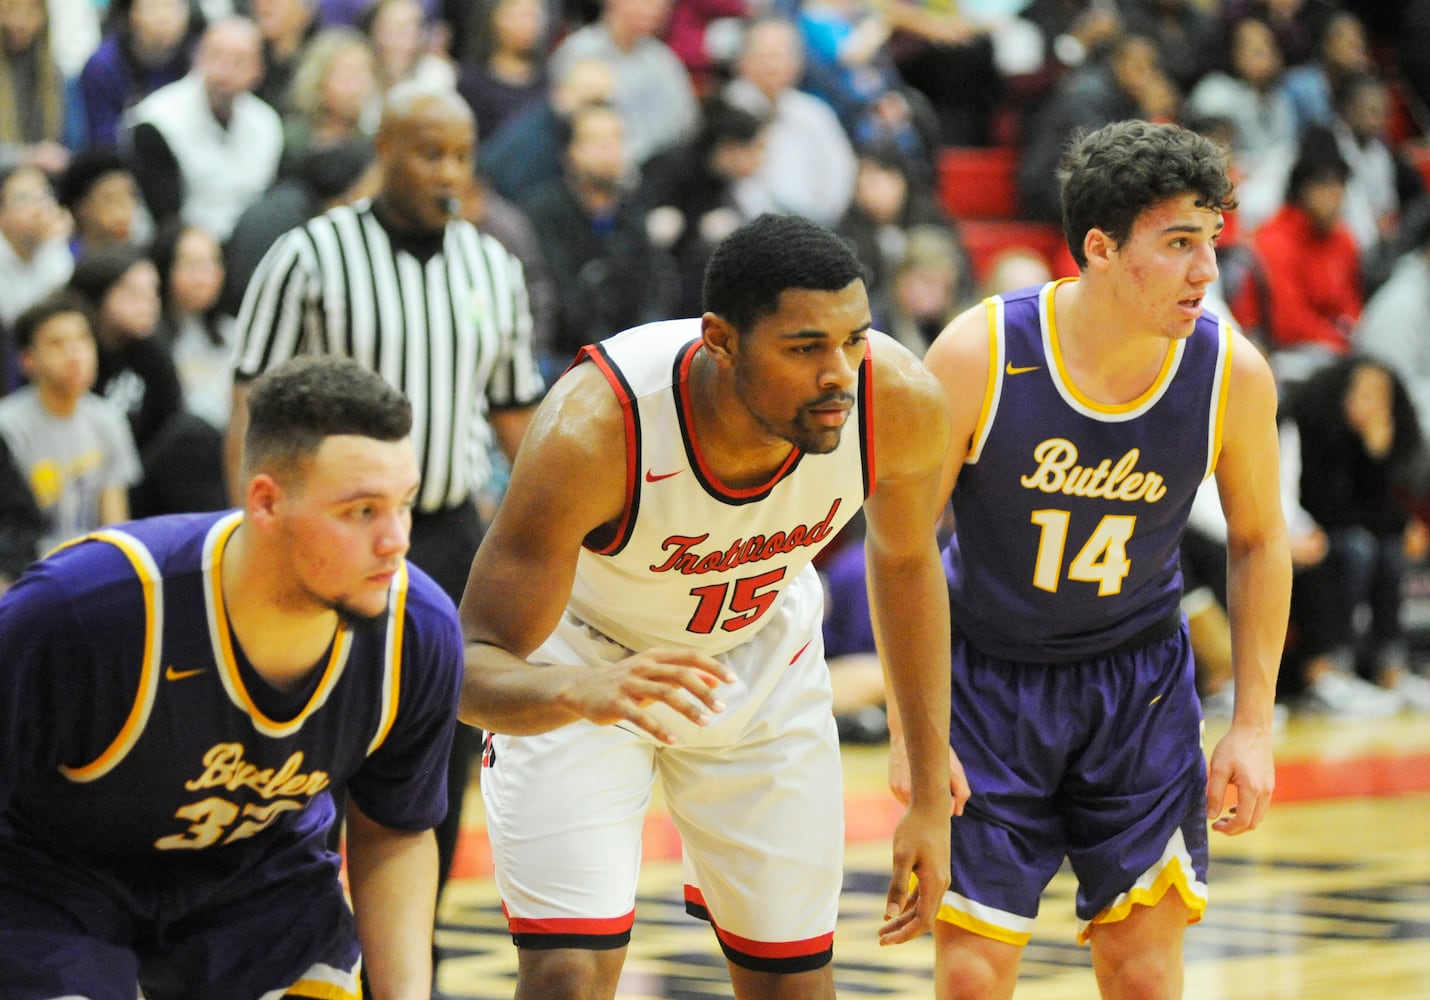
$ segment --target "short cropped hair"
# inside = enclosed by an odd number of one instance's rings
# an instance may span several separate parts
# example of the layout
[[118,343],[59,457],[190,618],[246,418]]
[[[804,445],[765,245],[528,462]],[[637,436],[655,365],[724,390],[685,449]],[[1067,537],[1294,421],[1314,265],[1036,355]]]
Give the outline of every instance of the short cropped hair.
[[1135,220],[1154,204],[1191,193],[1198,206],[1222,212],[1236,208],[1232,182],[1227,174],[1228,152],[1200,134],[1179,126],[1130,120],[1113,123],[1075,137],[1062,156],[1058,172],[1062,200],[1064,237],[1078,267],[1087,265],[1083,244],[1086,234],[1094,228],[1104,231],[1119,246],[1130,236]]
[[62,288],[26,308],[15,320],[13,334],[16,350],[21,352],[28,351],[33,345],[35,337],[41,327],[55,317],[71,313],[81,315],[93,336],[94,316],[87,299],[78,293],[67,288]]
[[702,295],[702,310],[718,315],[740,332],[748,332],[761,318],[777,310],[782,292],[793,289],[838,291],[866,275],[858,259],[841,238],[811,222],[795,216],[764,214],[736,229],[716,247],[706,267]]
[[249,420],[244,441],[244,477],[261,470],[279,476],[299,474],[303,463],[313,456],[328,436],[355,435],[392,443],[408,436],[412,425],[412,409],[408,400],[380,376],[348,358],[326,355],[294,357],[254,381],[248,396]]

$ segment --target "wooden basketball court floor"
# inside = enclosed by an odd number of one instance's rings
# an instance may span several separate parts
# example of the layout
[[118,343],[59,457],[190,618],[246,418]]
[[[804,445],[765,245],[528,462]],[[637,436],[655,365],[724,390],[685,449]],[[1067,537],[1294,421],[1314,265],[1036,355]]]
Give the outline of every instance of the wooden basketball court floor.
[[[1236,839],[1212,833],[1211,903],[1203,922],[1188,929],[1186,998],[1207,1000],[1430,1000],[1430,716],[1409,716],[1359,723],[1295,717],[1277,737],[1278,781],[1274,807],[1261,829]],[[849,747],[845,750],[848,839],[844,889],[835,943],[835,977],[840,996],[909,1000],[932,998],[930,937],[892,948],[878,948],[875,936],[887,883],[890,832],[899,811],[884,787],[884,748]],[[638,893],[636,924],[618,996],[622,1000],[709,1000],[731,997],[724,962],[707,925],[684,914],[677,838],[658,805],[646,825],[644,870]],[[492,880],[478,790],[473,787],[452,882],[444,898],[439,929],[439,989],[448,999],[499,1000],[513,996],[516,960]],[[1080,1000],[1097,997],[1086,950],[1074,944],[1073,883],[1066,868],[1052,884],[1022,964],[1018,1000]],[[1221,732],[1209,726],[1207,747]]]

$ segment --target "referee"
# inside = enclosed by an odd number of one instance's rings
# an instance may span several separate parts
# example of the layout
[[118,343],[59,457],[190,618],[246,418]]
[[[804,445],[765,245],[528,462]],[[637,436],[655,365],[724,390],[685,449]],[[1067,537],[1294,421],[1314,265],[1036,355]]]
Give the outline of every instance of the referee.
[[[225,449],[229,484],[235,483],[247,418],[247,382],[296,354],[347,355],[379,373],[408,397],[414,409],[413,437],[423,477],[413,517],[409,559],[433,577],[455,602],[459,602],[482,531],[473,497],[490,476],[492,438],[511,458],[544,387],[535,355],[527,294],[519,261],[500,244],[458,217],[460,198],[473,177],[474,123],[470,109],[455,91],[406,82],[389,91],[375,143],[383,177],[375,199],[333,209],[282,235],[264,257],[245,292],[237,323],[233,407]],[[438,831],[440,874],[445,884],[460,827],[461,806],[478,732],[461,726],[449,776],[449,815]]]

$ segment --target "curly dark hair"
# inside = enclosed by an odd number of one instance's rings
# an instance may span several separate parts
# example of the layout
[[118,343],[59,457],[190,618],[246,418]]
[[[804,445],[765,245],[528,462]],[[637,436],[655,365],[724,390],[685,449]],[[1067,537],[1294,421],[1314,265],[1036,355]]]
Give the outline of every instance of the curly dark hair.
[[1069,249],[1080,269],[1087,264],[1082,242],[1090,229],[1100,229],[1119,245],[1128,238],[1138,217],[1152,205],[1190,193],[1196,195],[1198,206],[1225,212],[1237,207],[1228,173],[1228,151],[1200,134],[1176,125],[1126,120],[1076,135],[1062,156],[1058,170],[1063,209],[1063,233]]
[[841,238],[811,222],[795,216],[764,214],[736,229],[717,246],[706,267],[702,295],[702,309],[720,316],[740,332],[748,332],[761,318],[777,310],[782,292],[792,289],[837,291],[866,276],[861,263]]

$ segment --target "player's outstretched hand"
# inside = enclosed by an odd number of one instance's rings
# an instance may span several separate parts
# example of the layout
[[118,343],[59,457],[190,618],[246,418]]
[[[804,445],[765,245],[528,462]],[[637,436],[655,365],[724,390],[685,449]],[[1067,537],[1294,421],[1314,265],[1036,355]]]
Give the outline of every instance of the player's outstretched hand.
[[664,703],[697,725],[704,726],[725,707],[714,691],[721,684],[735,681],[735,677],[722,663],[708,656],[689,651],[656,648],[644,651],[612,664],[582,669],[563,691],[560,699],[567,709],[594,723],[604,725],[628,721],[667,745],[675,741],[675,734],[646,708],[656,703]]
[[[1274,763],[1269,731],[1234,725],[1216,745],[1209,764],[1207,791],[1207,816],[1214,830],[1230,836],[1254,830],[1265,818],[1270,806],[1274,784]],[[1235,789],[1234,799],[1228,794],[1230,789]]]

